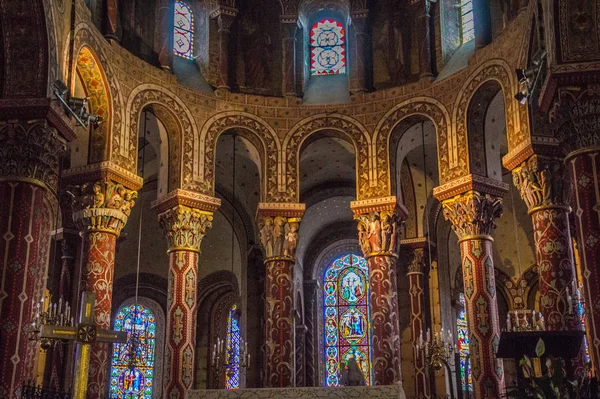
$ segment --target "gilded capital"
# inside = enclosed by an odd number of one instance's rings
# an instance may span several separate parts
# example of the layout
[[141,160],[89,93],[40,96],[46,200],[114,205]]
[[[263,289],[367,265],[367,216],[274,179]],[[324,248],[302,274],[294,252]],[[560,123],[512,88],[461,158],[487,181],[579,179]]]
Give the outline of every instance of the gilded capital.
[[288,260],[295,261],[297,245],[299,238],[299,229],[302,216],[305,210],[305,204],[279,203],[260,203],[258,209],[258,223],[260,235],[260,240],[265,253],[265,257],[267,261],[279,258]]
[[566,180],[566,169],[563,162],[557,158],[534,155],[513,170],[513,181],[530,212],[534,212],[541,207],[554,207],[559,206],[566,207],[569,194],[569,186]]
[[70,186],[67,189],[72,197],[72,205],[73,219],[77,226],[81,232],[103,231],[119,235],[122,229],[125,225],[138,196],[137,192],[126,188],[121,184],[108,179],[103,179]]
[[177,205],[172,208],[166,210],[158,214],[158,219],[168,242],[168,252],[177,251],[187,251],[200,252],[201,244],[203,239],[208,231],[212,227],[213,213],[190,207],[183,205]]
[[470,236],[486,236],[490,237],[495,227],[495,220],[501,216],[503,210],[502,203],[502,199],[498,197],[472,190],[462,194],[458,195],[442,202],[444,218],[452,223],[452,228],[457,235],[459,239],[464,239]]
[[38,120],[22,120],[0,121],[0,179],[7,180],[13,179],[18,180],[27,180],[47,188],[56,194],[58,185],[59,164],[61,159],[66,153],[66,142],[45,119]]
[[407,269],[408,274],[424,274],[426,267],[427,263],[426,254],[426,248],[414,248],[411,252]]

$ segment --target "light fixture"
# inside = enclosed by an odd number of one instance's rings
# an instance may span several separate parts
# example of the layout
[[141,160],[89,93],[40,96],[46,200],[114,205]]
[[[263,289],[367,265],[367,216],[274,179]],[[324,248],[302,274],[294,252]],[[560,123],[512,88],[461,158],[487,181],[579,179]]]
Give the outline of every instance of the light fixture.
[[539,49],[534,55],[531,60],[531,67],[526,69],[517,69],[515,70],[518,81],[521,87],[521,89],[514,97],[520,104],[525,105],[537,86],[544,62],[547,54],[545,50]]
[[88,102],[88,98],[80,98],[71,96],[70,92],[66,84],[62,80],[58,80],[53,83],[51,87],[55,96],[62,104],[64,110],[76,119],[76,120],[82,127],[87,128],[91,125],[96,127],[104,120],[101,116],[89,113],[87,108]]

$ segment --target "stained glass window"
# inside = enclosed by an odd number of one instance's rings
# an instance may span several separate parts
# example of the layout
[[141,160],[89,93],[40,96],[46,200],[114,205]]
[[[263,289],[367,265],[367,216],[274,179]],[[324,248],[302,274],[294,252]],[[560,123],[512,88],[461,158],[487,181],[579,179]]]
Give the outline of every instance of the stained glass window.
[[123,307],[117,314],[113,330],[127,332],[127,343],[114,345],[110,380],[110,399],[152,399],[154,370],[156,322],[154,314],[145,306],[133,305]]
[[175,1],[174,20],[174,37],[173,48],[174,54],[185,58],[192,59],[193,57],[194,20],[194,16],[190,7],[184,1]]
[[473,0],[461,0],[461,14],[462,36],[462,42],[466,43],[474,39],[474,30],[473,7]]
[[470,362],[469,357],[469,335],[466,315],[464,294],[460,293],[459,296],[459,301],[462,307],[457,318],[457,333],[458,337],[457,348],[460,355],[460,368],[463,391],[473,391]]
[[339,386],[341,377],[341,367],[353,355],[365,377],[366,384],[371,386],[371,347],[370,310],[368,276],[368,268],[365,258],[351,254],[337,259],[328,267],[324,274],[324,310],[325,332],[325,358],[326,380],[327,386]]
[[[582,299],[580,290],[578,288],[577,292],[578,298],[578,312],[580,316],[582,325],[582,330],[587,331],[586,327],[586,323],[584,311],[583,301]],[[584,343],[586,358],[586,363],[589,363],[591,360],[589,353],[589,349],[588,345],[587,336],[584,336]]]
[[226,389],[231,390],[239,388],[240,382],[240,344],[241,338],[240,333],[239,320],[236,314],[237,306],[234,304],[230,310],[228,317],[226,342],[227,346],[227,363],[228,365],[226,369]]
[[311,75],[321,75],[344,74],[346,69],[345,36],[345,31],[341,23],[333,19],[322,19],[312,27],[310,37],[311,63]]

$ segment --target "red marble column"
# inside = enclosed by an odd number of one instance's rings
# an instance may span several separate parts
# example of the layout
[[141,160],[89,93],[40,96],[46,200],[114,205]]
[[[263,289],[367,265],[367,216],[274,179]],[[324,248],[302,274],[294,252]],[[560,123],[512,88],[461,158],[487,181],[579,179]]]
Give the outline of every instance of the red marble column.
[[297,22],[295,18],[288,20],[282,21],[282,92],[284,96],[295,97],[296,95],[296,38]]
[[167,379],[164,396],[173,399],[183,398],[186,392],[193,389],[195,372],[196,326],[198,267],[198,259],[203,238],[212,225],[213,213],[220,205],[220,200],[213,198],[197,199],[194,194],[177,189],[155,203],[154,207],[158,214],[158,219],[167,239],[168,244],[169,264],[166,333],[166,373]]
[[469,330],[471,365],[475,398],[499,398],[504,388],[503,364],[495,358],[495,354],[499,343],[500,335],[493,257],[493,239],[491,235],[494,228],[494,220],[502,214],[502,199],[473,190],[442,202],[444,215],[447,220],[451,221],[453,229],[459,238],[462,262],[465,302]]
[[600,224],[600,147],[592,147],[586,150],[572,153],[567,159],[566,163],[569,169],[569,176],[573,193],[571,202],[574,208],[575,220],[575,228],[580,257],[581,274],[583,278],[583,295],[585,303],[586,326],[590,339],[588,343],[590,356],[596,375],[600,365]]
[[401,344],[399,327],[396,266],[400,237],[400,226],[406,215],[406,210],[396,204],[396,197],[379,199],[374,202],[370,200],[352,202],[351,206],[358,224],[360,244],[369,266],[370,302],[372,342],[372,364],[374,385],[390,385],[401,381]]
[[411,312],[411,328],[413,347],[413,354],[415,373],[415,393],[420,398],[430,398],[430,385],[427,371],[423,359],[420,355],[417,345],[420,336],[424,335],[426,330],[426,310],[427,310],[425,294],[427,282],[424,272],[426,268],[425,253],[425,248],[420,247],[413,250],[413,255],[408,267],[409,289]]
[[266,275],[265,280],[265,334],[266,342],[265,381],[266,387],[294,387],[294,353],[295,331],[294,324],[293,271],[300,219],[305,209],[304,204],[260,203],[258,210],[260,237],[265,254]]
[[[78,175],[76,170],[65,171],[65,179],[72,184],[68,190],[74,194],[73,205],[73,217],[82,237],[82,273],[80,281],[79,291],[93,291],[96,296],[96,304],[93,317],[98,328],[110,330],[111,318],[112,296],[116,242],[132,208],[137,197],[137,193],[112,180],[107,176],[99,180],[77,184],[79,178],[88,178],[89,175]],[[109,346],[105,343],[97,343],[92,346],[87,396],[89,399],[106,398],[108,394]],[[140,181],[129,182],[136,189],[141,186]]]
[[230,30],[237,11],[232,11],[228,9],[226,10],[219,10],[217,15],[218,29],[218,49],[219,53],[217,75],[217,89],[226,90],[230,90],[230,79],[229,68],[230,64],[229,55],[229,50],[231,34]]
[[20,121],[0,122],[0,332],[0,397],[7,398],[19,397],[23,382],[32,377],[36,347],[29,342],[26,327],[31,325],[35,312],[34,307],[42,297],[45,288],[49,251],[50,232],[55,218],[59,158],[64,155],[65,143],[45,121],[37,119],[30,121]]
[[165,70],[171,71],[173,66],[173,46],[174,2],[169,0],[159,0],[157,3],[157,8],[159,28],[159,45],[158,58],[160,67]]
[[570,330],[581,330],[581,321],[568,300],[568,296],[575,297],[576,287],[576,276],[569,220],[570,207],[566,205],[565,191],[563,187],[564,173],[565,168],[559,159],[535,155],[513,170],[513,179],[528,207],[532,220],[539,275],[540,303],[540,310],[545,320],[546,329],[551,331]]

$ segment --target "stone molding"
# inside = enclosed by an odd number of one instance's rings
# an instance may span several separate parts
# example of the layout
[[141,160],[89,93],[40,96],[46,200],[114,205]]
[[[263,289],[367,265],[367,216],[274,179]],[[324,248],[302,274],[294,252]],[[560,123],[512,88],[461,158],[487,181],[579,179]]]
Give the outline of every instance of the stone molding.
[[44,118],[34,120],[22,120],[0,121],[0,180],[26,180],[49,189],[56,195],[58,187],[58,177],[61,159],[66,155],[66,142],[50,124]]
[[163,230],[168,243],[168,252],[179,251],[190,251],[200,253],[200,249],[202,241],[208,231],[212,227],[213,213],[190,207],[183,205],[177,205],[172,208],[165,210],[158,215],[159,223]]
[[489,194],[472,190],[468,192],[442,202],[444,218],[451,222],[453,231],[457,234],[459,240],[464,240],[476,236],[491,239],[491,235],[495,227],[495,220],[501,216],[503,210],[502,199]]
[[161,213],[178,205],[182,205],[191,208],[198,209],[198,210],[212,213],[216,212],[221,206],[221,199],[190,191],[179,189],[177,189],[170,192],[164,196],[152,202],[152,207],[157,213]]
[[459,178],[455,179],[447,183],[434,188],[433,191],[433,195],[440,201],[442,201],[470,191],[475,191],[501,197],[509,190],[509,185],[501,181],[474,174],[470,174]]
[[355,201],[351,201],[350,206],[355,216],[373,212],[390,211],[395,210],[401,215],[404,221],[408,216],[408,210],[401,204],[397,204],[397,196],[391,196],[387,197],[382,197]]
[[522,198],[525,202],[530,213],[535,212],[537,207],[568,207],[569,193],[569,186],[566,173],[566,168],[561,159],[550,157],[546,157],[539,155],[534,155],[513,170],[513,182],[518,189]]
[[44,119],[48,121],[66,141],[70,142],[76,139],[77,135],[72,123],[58,104],[56,100],[52,100],[49,98],[36,98],[32,99],[0,99],[0,114],[3,120],[31,120]]
[[140,189],[143,185],[143,179],[137,175],[118,165],[110,161],[105,161],[68,169],[63,172],[63,177],[69,184],[74,185],[83,184],[91,181],[104,180],[113,181],[131,190],[136,191]]

